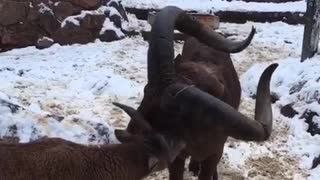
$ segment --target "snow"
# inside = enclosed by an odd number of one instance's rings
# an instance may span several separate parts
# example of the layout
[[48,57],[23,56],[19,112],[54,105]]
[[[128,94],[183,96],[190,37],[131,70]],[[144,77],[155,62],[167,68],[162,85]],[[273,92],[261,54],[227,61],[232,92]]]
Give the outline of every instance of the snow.
[[194,10],[200,12],[207,12],[228,11],[249,11],[272,12],[306,12],[306,5],[305,1],[292,2],[284,3],[254,3],[252,2],[248,3],[241,1],[233,1],[229,2],[224,0],[197,0],[199,1],[193,0],[160,0],[162,1],[156,0],[122,0],[122,4],[126,7],[132,7],[146,9],[159,9],[169,5],[173,6],[177,6],[185,10]]
[[106,18],[103,24],[103,26],[101,30],[100,29],[100,34],[104,34],[106,32],[104,31],[110,30],[114,31],[116,33],[117,37],[122,38],[125,36],[124,34],[119,28],[115,27],[114,23],[109,20],[111,19]]
[[[121,53],[125,42],[103,43],[98,41],[94,43],[86,45],[60,46],[56,44],[51,48],[41,51],[31,47],[12,51],[0,54],[1,64],[0,70],[1,92],[1,100],[5,100],[24,107],[16,113],[10,113],[8,106],[0,105],[2,116],[0,121],[1,131],[0,136],[9,135],[8,128],[14,124],[17,124],[17,134],[21,142],[33,140],[39,136],[62,137],[66,139],[82,143],[89,143],[89,133],[96,134],[94,127],[100,123],[110,132],[110,137],[104,137],[108,143],[112,143],[116,142],[113,136],[113,129],[107,121],[110,115],[110,109],[113,108],[110,103],[119,99],[128,99],[136,97],[142,90],[143,86],[132,80],[119,75],[125,69],[120,66],[123,61],[122,56],[126,56]],[[53,118],[48,118],[47,114],[65,117],[61,122]],[[36,135],[31,133],[34,126],[39,131]],[[125,39],[131,43],[136,42],[130,39]],[[119,53],[119,57],[112,56]],[[95,123],[90,126],[90,122]],[[76,119],[77,123],[72,122]]]
[[[56,44],[47,49],[39,50],[34,47],[17,49],[0,54],[0,113],[0,137],[7,136],[17,136],[21,142],[28,142],[44,136],[59,137],[72,141],[85,144],[118,143],[113,134],[114,129],[126,127],[129,117],[110,103],[115,101],[126,104],[136,108],[140,102],[143,94],[143,88],[146,83],[146,64],[148,43],[140,37],[130,37],[122,40],[108,43],[98,41],[84,45],[60,46]],[[320,166],[310,170],[313,158],[320,155],[320,135],[313,136],[306,132],[307,124],[299,116],[307,109],[320,113],[319,103],[314,102],[316,93],[320,88],[319,78],[320,58],[319,54],[303,63],[299,62],[302,44],[303,25],[288,25],[280,22],[274,23],[257,23],[249,22],[244,24],[220,23],[220,30],[225,32],[238,34],[229,38],[234,39],[243,39],[250,31],[252,25],[256,26],[257,32],[251,45],[241,53],[232,54],[232,58],[240,78],[243,90],[240,111],[248,116],[253,117],[255,101],[250,97],[255,94],[259,77],[266,66],[276,61],[279,65],[272,78],[271,91],[279,95],[280,99],[273,105],[274,129],[270,138],[267,142],[259,143],[238,141],[232,138],[228,139],[220,166],[224,167],[220,172],[224,179],[303,179],[316,180],[320,179]],[[208,6],[211,1],[203,0],[203,4],[186,1],[168,1],[158,3],[154,1],[139,1],[138,6],[142,6],[143,2],[149,6],[163,6],[169,3],[178,3],[186,7],[200,8],[204,11],[213,6]],[[130,24],[123,24],[123,29],[150,29],[149,25],[144,21],[137,20],[134,15],[128,14]],[[291,119],[285,117],[280,114],[280,107],[292,102],[299,114]],[[292,88],[298,81],[308,81],[299,92],[290,94]],[[290,10],[295,11],[305,9],[303,2],[291,3]],[[231,3],[223,1],[214,1],[215,7],[230,8]],[[237,10],[250,7],[241,2],[235,1],[231,4],[238,4]],[[175,43],[176,53],[181,52],[181,43]],[[122,3],[128,6],[135,1],[126,0]],[[152,179],[164,179],[163,173]],[[313,122],[319,122],[320,118],[314,117]],[[280,10],[273,3],[274,11]],[[16,113],[9,107],[17,107]],[[189,176],[184,179],[189,180],[193,178]],[[264,7],[256,5],[258,9]]]
[[52,14],[54,14],[52,10],[46,5],[42,2],[39,4],[38,3],[39,8],[39,12],[41,13],[45,13],[48,12]]
[[[307,169],[311,168],[313,159],[320,155],[320,135],[315,135],[313,136],[307,132],[308,125],[300,117],[306,109],[307,109],[320,114],[320,104],[317,102],[320,98],[319,94],[320,86],[319,77],[320,79],[320,55],[317,55],[311,59],[307,60],[303,63],[300,62],[300,58],[289,58],[276,61],[279,65],[272,78],[271,87],[271,91],[280,97],[275,106],[279,108],[288,104],[294,104],[293,107],[299,114],[294,117],[287,122],[290,134],[288,138],[288,146],[291,153],[302,158],[301,166]],[[252,96],[256,91],[258,80],[258,78],[269,63],[253,65],[242,77],[241,82],[242,82],[243,94],[247,96]],[[294,86],[298,85],[299,82],[305,82],[300,91],[294,93],[292,90]],[[320,177],[315,174],[319,172],[320,167],[317,167],[318,170],[312,170],[310,179],[317,179]],[[312,119],[320,128],[319,118],[320,117],[316,116]]]

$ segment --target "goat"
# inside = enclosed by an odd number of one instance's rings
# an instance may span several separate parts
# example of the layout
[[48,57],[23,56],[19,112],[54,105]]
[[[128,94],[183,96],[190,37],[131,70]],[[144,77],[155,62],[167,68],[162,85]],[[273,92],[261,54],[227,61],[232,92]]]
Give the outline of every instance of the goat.
[[[191,156],[190,170],[198,174],[199,180],[218,180],[217,165],[223,153],[223,148],[228,136],[247,141],[264,141],[268,139],[272,130],[272,112],[269,86],[272,74],[278,65],[273,63],[265,70],[260,78],[257,93],[255,116],[255,121],[237,111],[240,102],[241,92],[240,82],[230,57],[230,53],[236,53],[242,51],[249,45],[255,34],[255,28],[253,27],[248,37],[242,41],[232,41],[223,37],[218,33],[203,25],[180,9],[173,6],[167,6],[157,13],[152,27],[148,53],[148,82],[144,89],[144,96],[138,110],[151,125],[154,130],[163,134],[166,139],[179,139],[186,142],[186,147],[169,167],[170,180],[183,180],[184,165],[186,157]],[[192,37],[185,42],[182,54],[174,60],[173,35],[174,28]],[[135,134],[143,133],[144,129],[139,128],[132,117],[127,128],[128,132]]]
[[56,179],[63,180],[86,180],[90,179],[101,180],[139,180],[146,176],[152,172],[161,170],[167,167],[183,147],[183,143],[175,144],[168,144],[160,134],[153,133],[150,126],[137,111],[130,107],[117,103],[113,103],[135,118],[137,125],[144,129],[148,129],[148,133],[141,135],[133,135],[124,130],[115,129],[115,134],[117,138],[122,144],[105,145],[97,146],[87,146],[78,144],[58,138],[44,138],[28,143],[16,143],[0,142],[0,180],[19,180],[23,179],[42,180]]

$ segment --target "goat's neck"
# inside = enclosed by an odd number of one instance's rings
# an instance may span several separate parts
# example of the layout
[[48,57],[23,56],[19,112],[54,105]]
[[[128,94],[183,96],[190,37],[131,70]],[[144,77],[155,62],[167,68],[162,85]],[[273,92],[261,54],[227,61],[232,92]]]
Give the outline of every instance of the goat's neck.
[[[123,169],[120,173],[122,172],[124,177],[125,176],[129,176],[123,178],[126,179],[139,180],[146,176],[149,172],[148,167],[148,160],[150,155],[147,152],[143,145],[140,145],[132,143],[127,143],[129,144],[120,144],[109,146],[104,147],[102,148],[103,152],[103,161],[107,163],[114,164],[114,166],[118,166],[122,169],[123,167]],[[124,173],[122,171],[126,172]]]

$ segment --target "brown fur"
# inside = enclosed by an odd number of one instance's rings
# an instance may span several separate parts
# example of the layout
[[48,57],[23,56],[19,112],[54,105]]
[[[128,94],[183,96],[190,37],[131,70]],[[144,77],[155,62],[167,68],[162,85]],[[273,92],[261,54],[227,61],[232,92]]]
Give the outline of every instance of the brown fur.
[[62,139],[55,138],[45,139],[31,143],[19,144],[0,143],[0,180],[16,180],[20,179],[39,180],[47,180],[51,179],[68,180],[86,180],[91,179],[100,180],[138,180],[143,178],[149,173],[148,164],[148,160],[151,156],[146,152],[146,148],[141,144],[132,143],[117,145],[104,145],[100,147],[94,146],[87,146],[76,144]]
[[147,176],[150,172],[162,170],[168,166],[170,159],[174,159],[183,147],[171,148],[173,146],[168,145],[161,135],[150,132],[143,135],[133,135],[123,130],[116,130],[115,135],[123,144],[106,145],[96,146],[89,146],[78,144],[58,138],[44,138],[28,143],[12,143],[0,141],[0,180],[51,180],[55,179],[60,180],[86,180],[90,179],[101,180],[139,180]]
[[[148,120],[154,130],[163,134],[167,140],[174,139],[181,139],[186,142],[186,147],[169,167],[170,180],[183,180],[184,165],[186,157],[191,156],[190,170],[198,176],[200,180],[218,180],[217,165],[223,153],[224,144],[229,136],[248,141],[266,141],[270,135],[272,128],[272,113],[269,84],[271,76],[277,65],[273,64],[266,69],[260,78],[257,93],[255,120],[249,118],[237,111],[240,102],[241,92],[240,82],[230,57],[230,53],[240,52],[249,45],[255,33],[254,27],[246,40],[236,42],[230,41],[212,30],[202,25],[195,19],[189,16],[177,7],[166,7],[157,13],[152,28],[148,54],[148,82],[144,90],[144,97],[138,109],[145,119]],[[185,42],[182,55],[177,57],[173,64],[173,32],[174,28],[195,38],[191,38]],[[144,130],[138,127],[131,119],[127,129],[132,134],[141,134]]]
[[[176,60],[176,70],[179,82],[188,83],[186,84],[194,85],[200,89],[220,99],[229,104],[236,109],[239,107],[241,92],[240,83],[229,53],[218,51],[201,43],[194,38],[190,38],[184,44],[182,56]],[[199,175],[199,180],[204,180],[214,178],[212,179],[217,179],[217,165],[223,153],[224,144],[229,134],[225,131],[223,126],[216,126],[215,128],[202,126],[198,123],[197,127],[192,127],[192,136],[187,136],[187,146],[185,150],[185,155],[191,155],[192,159],[189,168],[195,175]],[[177,171],[182,168],[174,162],[169,171]],[[181,156],[175,161],[184,161],[185,157]],[[171,180],[180,179],[176,176],[172,176]],[[200,119],[195,121],[202,121]]]

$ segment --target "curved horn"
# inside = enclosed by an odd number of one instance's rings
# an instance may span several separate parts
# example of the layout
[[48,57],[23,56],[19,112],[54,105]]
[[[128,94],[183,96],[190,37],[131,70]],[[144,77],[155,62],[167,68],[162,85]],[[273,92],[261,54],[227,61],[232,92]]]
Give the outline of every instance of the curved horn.
[[152,130],[152,128],[150,124],[145,120],[141,113],[136,110],[133,108],[120,103],[114,102],[112,104],[122,109],[123,110],[130,116],[131,120],[131,121],[135,121],[138,125],[140,127],[145,130]]
[[245,49],[251,42],[253,38],[256,31],[254,27],[252,27],[251,31],[248,37],[245,39],[241,41],[233,41],[228,39],[216,32],[212,29],[203,25],[197,20],[189,15],[185,13],[183,13],[178,20],[176,24],[177,29],[189,35],[196,37],[200,42],[205,43],[205,44],[218,50],[230,53],[236,53],[241,51]]
[[255,116],[255,121],[237,111],[231,106],[213,96],[194,87],[186,87],[186,85],[176,84],[169,86],[167,91],[175,96],[175,100],[180,109],[181,115],[188,117],[197,116],[197,118],[187,118],[190,119],[199,119],[203,119],[203,123],[209,126],[213,126],[222,125],[229,134],[231,136],[235,138],[250,141],[262,141],[267,140],[271,133],[272,129],[272,114],[270,90],[270,83],[271,77],[278,64],[273,64],[267,67],[260,78],[258,86],[257,93]]
[[151,36],[149,41],[148,58],[148,86],[155,86],[159,88],[160,92],[166,87],[174,81],[175,76],[174,63],[173,65],[174,53],[173,41],[174,35],[175,23],[178,18],[183,11],[177,7],[169,6],[164,8],[156,14],[155,19],[152,25]]
[[160,92],[174,81],[175,73],[173,61],[174,57],[174,49],[173,45],[174,29],[178,29],[182,32],[195,37],[204,43],[218,50],[231,53],[239,52],[246,48],[250,43],[255,33],[255,28],[253,26],[250,34],[244,41],[232,41],[226,38],[209,28],[203,25],[197,20],[189,15],[184,11],[177,7],[173,6],[167,6],[157,13],[151,29],[151,36],[149,41],[148,58],[148,87],[156,87],[155,90],[159,90]]

